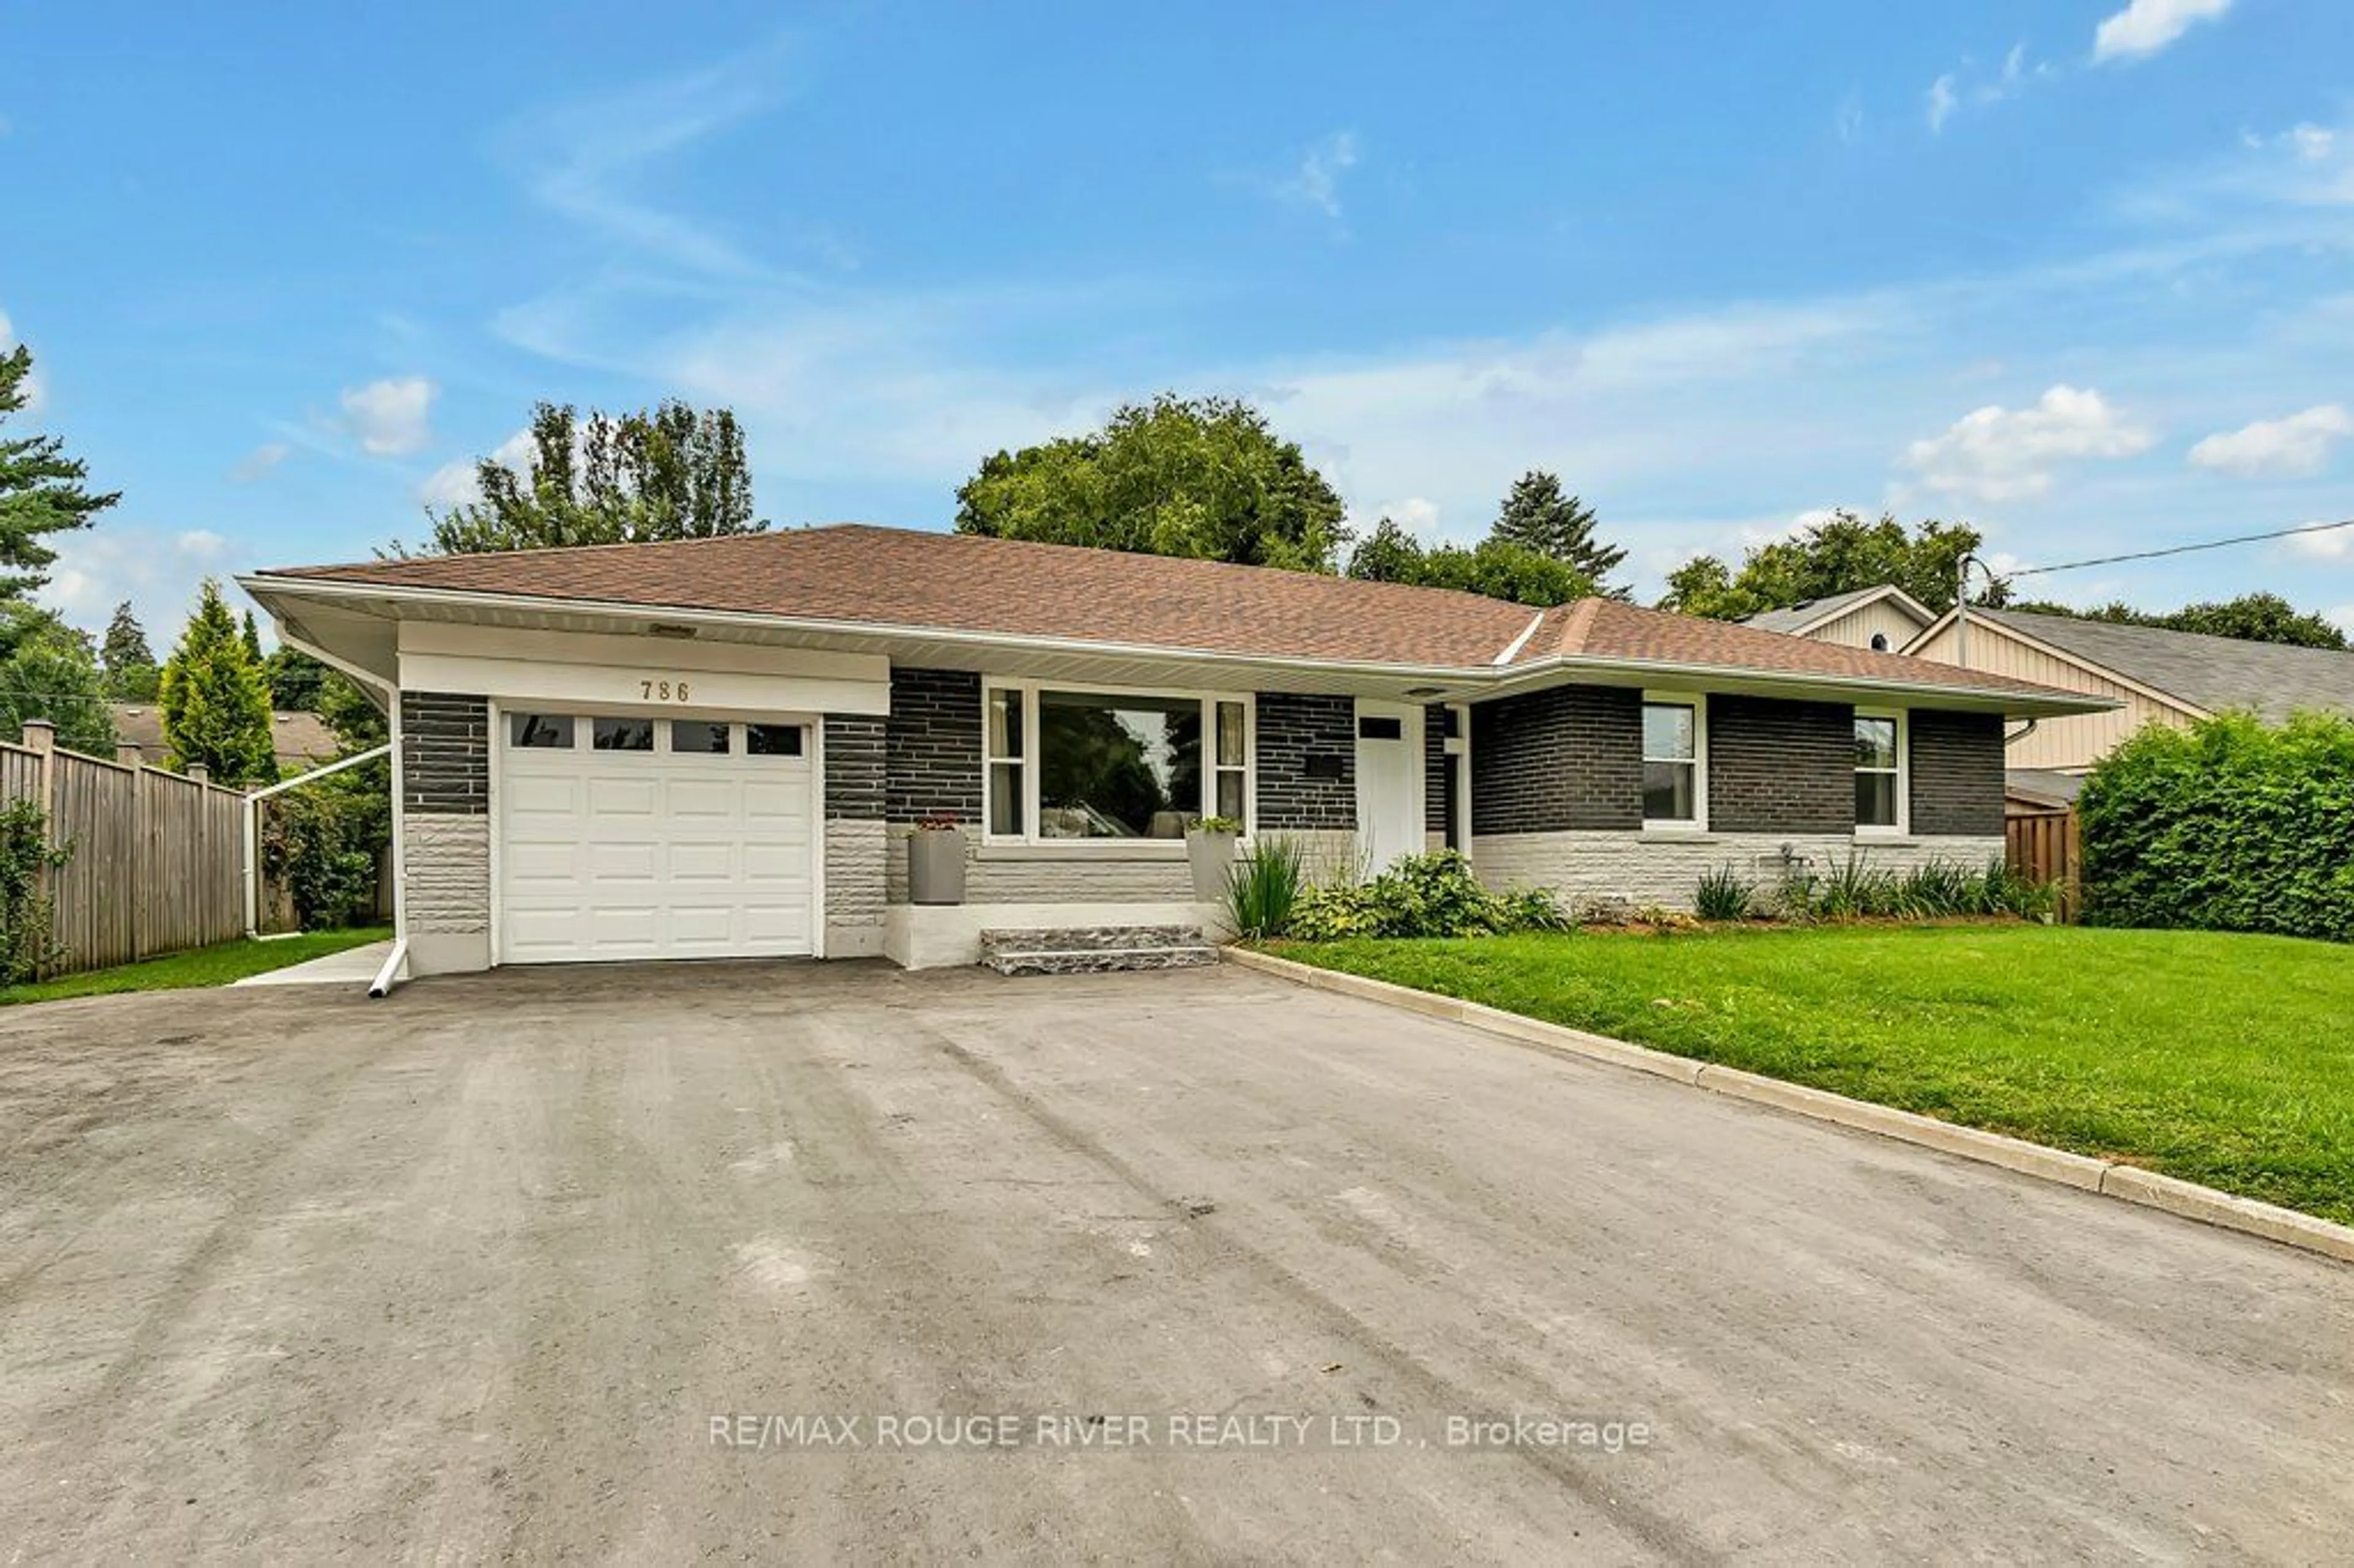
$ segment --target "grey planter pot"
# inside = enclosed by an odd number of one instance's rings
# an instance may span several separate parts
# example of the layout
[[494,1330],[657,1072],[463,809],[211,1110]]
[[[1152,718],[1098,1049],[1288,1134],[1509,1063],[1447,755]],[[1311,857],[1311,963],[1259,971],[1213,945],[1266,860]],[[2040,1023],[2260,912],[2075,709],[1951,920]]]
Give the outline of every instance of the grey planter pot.
[[1190,832],[1185,840],[1194,896],[1200,902],[1222,903],[1225,899],[1232,868],[1235,860],[1237,835],[1231,833]]
[[961,905],[965,900],[966,864],[965,836],[961,830],[933,830],[914,832],[908,838],[909,899],[916,905]]

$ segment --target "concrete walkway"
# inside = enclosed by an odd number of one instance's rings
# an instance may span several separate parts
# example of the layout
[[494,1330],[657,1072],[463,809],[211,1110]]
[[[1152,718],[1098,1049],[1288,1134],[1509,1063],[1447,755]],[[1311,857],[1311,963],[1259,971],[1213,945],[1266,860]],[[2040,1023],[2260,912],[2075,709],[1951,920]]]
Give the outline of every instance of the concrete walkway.
[[373,980],[392,949],[393,941],[387,939],[232,981],[232,986],[351,985],[366,989]]

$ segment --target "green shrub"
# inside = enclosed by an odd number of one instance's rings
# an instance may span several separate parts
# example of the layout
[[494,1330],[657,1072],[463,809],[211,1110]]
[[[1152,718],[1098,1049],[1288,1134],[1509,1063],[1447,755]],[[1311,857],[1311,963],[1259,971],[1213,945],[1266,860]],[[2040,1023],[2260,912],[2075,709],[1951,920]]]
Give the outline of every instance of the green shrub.
[[379,857],[389,833],[388,775],[383,763],[368,763],[288,791],[265,803],[261,843],[266,874],[286,887],[301,927],[307,930],[339,929],[370,914],[363,906],[374,887]]
[[1746,918],[1751,912],[1755,892],[1755,885],[1741,876],[1730,864],[1705,872],[1698,882],[1694,908],[1702,919],[1716,921],[1737,921]]
[[2183,730],[2146,726],[2092,770],[2080,793],[2084,919],[2091,924],[2253,932],[2354,940],[2354,719],[2306,714],[2273,726],[2246,715],[2226,715]]
[[1288,931],[1296,905],[1305,883],[1305,852],[1299,840],[1282,835],[1262,836],[1250,855],[1237,862],[1229,872],[1226,896],[1229,921],[1238,937],[1257,939],[1284,936]]
[[71,846],[52,846],[48,840],[48,821],[38,803],[21,798],[0,808],[0,986],[12,986],[37,978],[42,968],[65,955],[52,941],[54,901],[41,887],[42,872],[65,864],[70,859]]
[[1309,940],[1336,940],[1362,937],[1395,938],[1470,937],[1523,930],[1561,930],[1572,925],[1553,896],[1541,889],[1515,888],[1500,894],[1487,889],[1474,874],[1468,860],[1458,851],[1447,850],[1403,858],[1370,880],[1312,887],[1302,894],[1292,913],[1291,935]]

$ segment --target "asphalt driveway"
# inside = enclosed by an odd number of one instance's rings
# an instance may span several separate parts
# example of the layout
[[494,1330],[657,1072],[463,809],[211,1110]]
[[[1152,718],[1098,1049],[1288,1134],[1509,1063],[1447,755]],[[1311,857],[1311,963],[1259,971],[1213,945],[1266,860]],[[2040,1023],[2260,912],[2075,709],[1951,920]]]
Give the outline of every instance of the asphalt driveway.
[[408,987],[386,1003],[320,990],[176,993],[8,1010],[0,1034],[0,1556],[724,1557],[1600,1558],[2202,1555],[2342,1561],[2354,1552],[2354,1270],[2163,1216],[1232,969],[1074,979],[761,965],[519,971]]

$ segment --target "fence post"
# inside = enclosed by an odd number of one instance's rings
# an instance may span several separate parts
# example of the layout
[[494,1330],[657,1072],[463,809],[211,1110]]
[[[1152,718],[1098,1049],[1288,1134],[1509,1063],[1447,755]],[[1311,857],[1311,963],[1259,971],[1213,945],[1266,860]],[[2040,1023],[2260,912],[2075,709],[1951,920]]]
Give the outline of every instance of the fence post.
[[130,771],[132,787],[127,859],[131,882],[131,960],[135,962],[144,957],[148,893],[146,870],[147,848],[146,775],[141,746],[125,741],[117,746],[116,761]]
[[[33,718],[23,723],[21,738],[23,746],[37,755],[37,779],[33,797],[41,813],[44,843],[54,843],[56,768],[55,762],[56,727],[52,721]],[[45,863],[37,870],[37,896],[48,899],[55,897],[56,869]],[[37,966],[36,978],[45,977],[52,968],[45,959]]]

